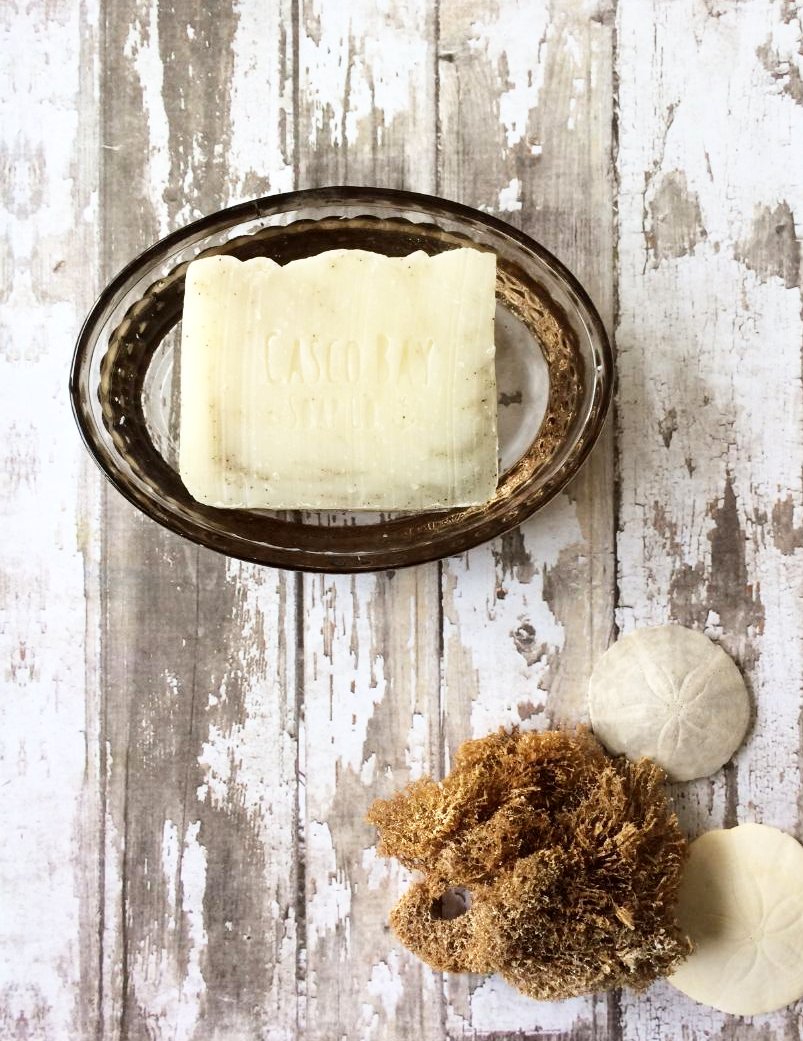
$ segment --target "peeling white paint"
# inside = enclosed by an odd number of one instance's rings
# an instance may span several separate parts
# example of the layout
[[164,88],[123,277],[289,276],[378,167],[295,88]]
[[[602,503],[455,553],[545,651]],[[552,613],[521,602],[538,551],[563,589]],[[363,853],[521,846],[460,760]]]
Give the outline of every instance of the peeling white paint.
[[[122,904],[123,898],[121,880],[123,876],[123,862],[125,854],[124,838],[117,828],[111,806],[107,805],[103,821],[103,851],[105,874],[100,907],[105,922],[118,922],[122,920]],[[101,967],[105,983],[102,1028],[109,1033],[118,1021],[121,1013],[122,999],[120,980],[119,938],[107,929],[101,953]],[[106,742],[106,775],[103,781],[108,791],[112,775],[113,763],[110,744]]]
[[177,900],[177,885],[179,868],[180,848],[180,841],[177,827],[171,820],[166,820],[163,825],[162,844],[162,868],[166,890],[165,901],[171,913],[168,923],[168,928],[175,931],[176,923],[175,911]]
[[587,1014],[588,1006],[586,999],[572,999],[561,1002],[535,1002],[525,997],[497,975],[484,979],[471,996],[471,1024],[476,1031],[486,1033],[529,1031],[541,1033],[569,1031],[577,1028]]
[[474,22],[468,45],[472,50],[485,52],[488,60],[499,73],[504,69],[503,85],[498,97],[499,117],[505,130],[507,147],[512,148],[520,142],[526,133],[530,115],[538,104],[544,77],[544,68],[542,50],[549,30],[550,14],[547,4],[530,5],[527,12],[527,30],[522,32],[521,11],[517,3],[500,6],[493,20],[478,20]]
[[182,838],[177,824],[167,819],[163,829],[162,870],[165,888],[165,899],[169,910],[168,931],[182,931],[187,953],[186,966],[181,963],[182,943],[162,947],[157,943],[149,943],[135,953],[130,967],[131,983],[135,1000],[143,1017],[157,1037],[169,1036],[176,1041],[191,1041],[201,1018],[206,987],[201,965],[207,943],[203,910],[206,887],[206,851],[199,841],[200,821],[188,823]]
[[389,1022],[393,1022],[397,1008],[404,994],[404,989],[399,974],[399,956],[398,951],[390,950],[387,960],[379,961],[374,967],[366,988],[368,994],[380,1003]]
[[[371,979],[377,987],[376,965],[385,962],[392,978],[388,986],[418,1002],[433,992],[433,982],[407,951],[392,961],[388,952],[399,948],[380,925],[410,878],[397,864],[378,858],[372,844],[376,833],[361,820],[372,799],[430,768],[431,732],[437,724],[437,633],[431,622],[437,602],[436,570],[426,568],[397,572],[390,581],[387,574],[304,578],[305,626],[308,644],[305,678],[306,832],[308,977],[316,980],[308,1013],[324,1035],[340,1031],[367,1038],[392,1036],[393,1024],[381,1006],[364,1001]],[[347,983],[331,967],[344,961],[350,966]]]
[[[316,679],[329,675],[328,692],[318,684],[309,687],[309,693],[326,698],[328,704],[324,712],[316,711],[314,706],[306,714],[307,740],[309,747],[316,750],[316,786],[334,796],[338,770],[347,769],[359,774],[363,767],[363,751],[368,726],[376,708],[385,696],[384,662],[373,641],[368,606],[376,590],[377,578],[372,575],[354,579],[346,575],[314,580],[319,588],[310,600],[307,623],[309,633],[314,634],[310,655]],[[336,645],[345,658],[335,654]],[[346,682],[333,672],[333,665]],[[325,706],[318,701],[318,709]]]
[[[549,691],[540,686],[550,667],[549,657],[560,652],[564,644],[564,629],[544,598],[544,574],[557,564],[562,552],[582,552],[584,542],[574,506],[566,496],[560,495],[522,528],[523,549],[529,556],[527,583],[521,581],[521,575],[501,573],[490,548],[485,546],[449,563],[450,584],[444,600],[444,638],[447,675],[473,674],[467,681],[473,697],[470,706],[471,736],[480,737],[500,727],[522,722],[518,704],[530,701],[536,705],[545,703]],[[533,628],[532,645],[544,651],[530,664],[517,648],[515,636],[523,625]],[[494,632],[493,640],[474,636],[482,630]],[[541,726],[547,721],[542,714]]]
[[[562,57],[570,59],[575,66],[581,66],[584,58],[584,53],[579,41],[573,33],[569,32],[565,32],[562,37],[561,44]],[[576,78],[572,82],[574,83],[578,82]]]
[[181,871],[182,895],[182,909],[185,917],[189,950],[188,964],[180,992],[180,998],[183,1008],[177,1022],[177,1041],[190,1041],[201,1013],[201,1004],[206,988],[201,965],[207,943],[207,937],[204,922],[204,902],[206,887],[206,851],[199,842],[200,820],[187,825],[184,843],[184,850]]
[[373,783],[376,771],[377,756],[373,753],[363,764],[360,770],[360,780],[364,785],[369,786]]
[[405,759],[408,769],[409,777],[411,781],[417,780],[430,770],[427,752],[428,746],[428,740],[431,723],[422,712],[414,711],[411,717],[409,736],[409,741],[405,749]]
[[294,188],[292,117],[293,88],[291,61],[287,61],[283,79],[275,64],[268,70],[264,58],[267,39],[279,60],[283,40],[284,52],[289,59],[291,48],[291,27],[283,21],[281,5],[277,4],[267,12],[264,5],[242,1],[235,4],[238,17],[232,52],[233,64],[230,105],[230,145],[226,160],[232,174],[231,201],[260,194],[290,191]]
[[[449,754],[468,736],[479,736],[511,724],[542,728],[553,724],[572,725],[583,718],[583,688],[595,652],[610,625],[610,573],[604,574],[610,548],[611,489],[604,479],[605,467],[593,464],[567,495],[562,495],[506,539],[443,562],[444,667],[442,723],[447,747],[443,769],[450,769]],[[611,77],[604,50],[611,45],[609,30],[598,22],[600,3],[560,5],[515,3],[484,6],[486,17],[475,16],[468,39],[475,41],[478,29],[497,36],[487,48],[484,39],[472,43],[472,54],[487,58],[478,74],[500,94],[501,149],[484,157],[483,176],[467,179],[477,195],[467,201],[496,207],[499,191],[514,178],[523,182],[518,197],[528,199],[525,229],[552,246],[566,262],[584,271],[605,317],[610,296],[606,272],[588,254],[594,250],[606,257],[612,243],[605,223],[612,204],[594,145],[608,138],[610,121],[598,95],[587,97],[595,76],[608,92]],[[548,1006],[527,1000],[497,980],[470,981],[448,976],[444,986],[446,1033],[451,1037],[559,1031],[567,1037],[605,1034],[605,998]],[[562,227],[591,229],[587,243],[563,234]],[[455,71],[460,87],[474,65],[468,60]],[[569,132],[566,123],[572,97],[575,101],[576,130]],[[459,18],[449,22],[450,41],[459,39]],[[577,46],[573,54],[565,48],[567,34]]]
[[310,880],[310,893],[307,900],[307,941],[310,948],[326,942],[330,934],[341,926],[347,933],[349,928],[349,913],[352,902],[352,887],[337,866],[331,832],[328,824],[317,821],[310,821],[307,826],[307,869]]
[[[803,166],[799,158],[803,113],[762,65],[760,52],[770,39],[773,50],[788,53],[790,38],[779,4],[756,0],[712,12],[695,0],[666,5],[655,0],[644,11],[632,4],[619,5],[620,143],[620,322],[618,330],[621,500],[619,625],[624,629],[658,623],[689,611],[744,661],[756,708],[756,721],[735,760],[737,797],[731,805],[725,773],[679,789],[677,797],[682,824],[693,834],[721,824],[731,812],[739,822],[757,820],[799,833],[801,675],[803,671],[802,551],[784,554],[774,540],[772,513],[779,499],[802,503],[800,460],[803,455],[803,399],[799,375],[801,330],[799,289],[787,289],[782,278],[758,274],[736,259],[738,244],[750,239],[756,208],[803,198]],[[727,1018],[692,1003],[659,985],[640,1000],[626,993],[622,1005],[625,1041],[671,1032],[682,1020],[701,1036],[720,1036]],[[691,249],[654,250],[651,244],[671,227],[672,214],[653,221],[650,208],[663,177],[681,171],[687,192],[696,196],[704,233]],[[732,488],[729,556],[714,560],[717,514],[723,509],[726,484]],[[709,604],[710,591],[728,568],[736,587]],[[786,1018],[782,1013],[768,1019],[770,1032],[782,1033]]]
[[[169,229],[167,205],[164,200],[163,192],[170,182],[169,125],[163,96],[163,77],[164,73],[159,46],[159,28],[158,24],[159,0],[144,0],[141,5],[141,16],[132,22],[123,50],[125,57],[132,61],[138,75],[142,92],[143,113],[147,122],[150,146],[147,161],[149,174],[148,181],[153,187],[150,197],[160,234],[166,234]],[[118,147],[126,147],[124,142]]]
[[375,846],[363,850],[361,864],[367,876],[366,880],[369,888],[377,890],[386,886],[391,874],[391,869],[389,860],[378,855]]
[[[259,999],[264,1008],[273,1010],[268,1035],[272,1041],[286,1041],[295,1035],[297,1014],[295,1002],[288,997],[295,986],[297,950],[295,851],[299,831],[296,818],[295,615],[295,587],[293,579],[275,571],[229,559],[225,579],[240,592],[237,617],[240,639],[217,692],[210,693],[207,700],[208,734],[197,761],[204,778],[195,795],[200,802],[207,802],[222,813],[246,811],[250,826],[262,845],[262,878],[255,885],[264,892],[265,904],[278,924],[272,952],[274,968],[266,977],[264,994]],[[242,704],[240,720],[232,722],[226,703],[236,693]],[[235,1021],[244,1029],[252,1022],[250,1010],[242,1009]],[[224,924],[226,929],[233,929],[233,922]]]
[[576,98],[572,96],[569,100],[569,115],[567,121],[567,130],[574,130],[575,126],[575,122]]
[[498,209],[503,212],[515,212],[520,211],[522,207],[521,196],[521,181],[517,178],[513,178],[507,185],[500,190],[498,202]]
[[[426,118],[432,107],[432,82],[420,73],[432,65],[432,44],[427,34],[428,8],[418,1],[401,7],[390,0],[358,0],[338,8],[315,0],[305,9],[305,23],[315,26],[315,32],[301,31],[299,54],[306,103],[313,116],[306,145],[320,147],[321,134],[332,148],[363,146],[369,155],[374,135],[378,145],[384,144],[396,121],[406,124],[417,118]],[[416,177],[422,191],[431,180],[431,149],[415,153]]]
[[790,94],[789,88],[795,81],[798,85],[803,83],[803,15],[792,8],[784,18],[770,20],[766,25],[769,34],[763,49],[768,59],[772,61],[774,68],[766,71],[772,80],[767,84],[768,92],[783,96],[786,93],[786,104],[794,104],[795,100]]
[[[97,898],[92,865],[97,865],[98,746],[87,743],[87,718],[94,712],[94,670],[84,656],[96,647],[86,628],[84,553],[94,558],[97,544],[95,505],[98,485],[84,479],[84,452],[76,436],[66,392],[66,369],[74,334],[98,284],[93,232],[81,225],[81,213],[91,209],[98,182],[96,168],[87,160],[96,150],[98,103],[93,29],[97,16],[94,4],[4,4],[0,12],[0,165],[5,188],[0,220],[0,262],[3,305],[0,323],[2,522],[0,632],[0,787],[2,802],[0,953],[0,1022],[7,1036],[21,1032],[44,1037],[74,1037],[81,999],[82,893]],[[94,1034],[99,1009],[84,990],[83,1025]]]
[[[435,568],[385,577],[304,578],[305,720],[295,719],[295,584],[277,572],[230,563],[226,580],[240,589],[241,638],[219,686],[196,701],[209,729],[198,761],[203,812],[246,812],[264,851],[265,915],[277,937],[265,978],[265,1006],[279,1010],[265,1038],[360,1036],[387,1040],[412,1007],[423,1037],[442,1040],[441,1008],[451,1034],[605,1032],[604,999],[547,1005],[523,1000],[498,980],[441,982],[397,945],[381,923],[410,874],[378,857],[360,817],[372,795],[439,768],[439,728],[451,745],[520,719],[520,701],[532,714],[523,725],[544,725],[564,676],[580,674],[568,636],[594,590],[578,587],[556,608],[556,581],[585,575],[603,536],[589,534],[588,489],[562,496],[523,528],[515,566],[493,558],[499,543],[444,563],[445,658],[441,677],[437,657],[438,588]],[[803,670],[799,598],[803,552],[777,546],[767,516],[774,502],[791,495],[797,525],[801,510],[800,292],[737,261],[735,244],[750,236],[756,207],[789,202],[800,230],[802,115],[790,89],[803,69],[799,20],[768,0],[660,2],[620,1],[620,345],[623,430],[620,624],[625,628],[669,617],[672,583],[682,566],[710,568],[712,516],[727,471],[738,498],[748,577],[760,587],[764,629],[740,634],[760,652],[749,678],[758,698],[756,727],[737,761],[738,817],[797,828],[799,678]],[[0,650],[4,652],[2,887],[16,894],[0,922],[0,985],[10,985],[7,1014],[29,1018],[44,1008],[47,1037],[75,1037],[80,889],[98,864],[96,849],[76,848],[74,812],[95,765],[83,698],[95,696],[83,656],[84,618],[97,627],[97,590],[84,616],[83,554],[97,537],[79,499],[83,458],[79,443],[63,436],[71,423],[63,387],[65,350],[95,286],[96,155],[129,147],[125,140],[96,141],[97,97],[79,96],[80,34],[93,54],[97,8],[58,3],[2,11],[19,25],[0,72],[1,145],[9,172],[3,269],[19,332],[4,331],[6,467],[4,571],[14,584],[0,623]],[[301,9],[301,159],[320,177],[380,180],[387,173],[426,191],[434,181],[431,5],[361,1],[347,10],[315,1]],[[588,57],[603,29],[577,29],[606,5],[583,0],[568,32],[556,6],[476,4],[458,44],[487,60],[489,106],[497,105],[504,149],[480,204],[516,214],[525,190],[535,212],[574,215],[570,184],[536,180],[554,159],[596,164],[605,142],[587,112],[588,94],[611,89],[606,62]],[[144,864],[147,893],[164,893],[163,932],[127,954],[136,1007],[154,1038],[188,1039],[204,1033],[207,855],[190,796],[188,825],[164,822],[161,862]],[[285,7],[238,0],[233,62],[229,191],[235,196],[292,186],[292,90]],[[165,231],[169,154],[156,0],[138,0],[124,51],[139,77],[149,138],[144,191]],[[644,219],[664,175],[679,169],[698,200],[706,234],[690,255],[652,260]],[[646,996],[621,998],[623,1041],[639,1041],[683,1027],[699,1036],[726,1036],[737,1027],[657,983]],[[124,839],[108,806],[105,821],[104,1027],[111,1038],[121,1018],[120,926]],[[722,778],[686,788],[680,797],[685,821],[720,821],[728,805]],[[294,863],[297,823],[305,857],[307,949],[298,950]],[[559,120],[547,110],[543,79],[558,47],[564,98]],[[711,635],[732,640],[723,605],[703,605],[701,617]],[[678,402],[680,421],[667,446],[654,422]],[[529,663],[513,637],[524,624],[533,628]],[[47,424],[30,425],[30,400],[47,402]],[[177,696],[178,675],[164,662],[164,695]],[[118,770],[107,744],[107,791]],[[233,723],[226,713],[235,694],[244,708]],[[463,170],[449,191],[460,196],[469,182]],[[87,258],[72,271],[60,266],[78,251]],[[197,169],[178,190],[197,194]],[[23,96],[36,106],[37,120],[24,119]],[[520,169],[540,156],[534,180]],[[180,932],[187,962],[175,955]]]

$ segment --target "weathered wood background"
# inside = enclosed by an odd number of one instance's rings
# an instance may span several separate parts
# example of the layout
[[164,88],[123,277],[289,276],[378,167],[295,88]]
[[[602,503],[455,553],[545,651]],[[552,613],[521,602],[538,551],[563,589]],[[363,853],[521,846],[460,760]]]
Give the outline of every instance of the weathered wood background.
[[[0,1039],[131,1041],[382,1041],[541,1037],[625,1041],[800,1038],[802,1007],[744,1022],[695,1005],[667,986],[548,1005],[526,1001],[494,978],[439,977],[395,944],[384,921],[406,877],[377,858],[363,815],[370,800],[425,772],[443,773],[458,742],[511,721],[535,727],[584,720],[588,671],[617,631],[673,618],[717,636],[742,665],[756,701],[754,727],[735,761],[711,781],[677,787],[676,800],[687,832],[757,819],[803,836],[800,721],[803,666],[803,421],[800,227],[803,219],[803,9],[791,0],[222,0],[3,0],[0,142],[5,201],[2,248],[2,587]],[[78,325],[102,283],[137,251],[172,228],[232,201],[274,191],[340,182],[397,186],[448,196],[500,215],[551,247],[584,281],[616,339],[620,379],[615,415],[591,463],[568,490],[518,531],[456,559],[393,574],[330,578],[293,575],[232,562],[164,533],[105,486],[80,444],[67,407],[66,374]]]

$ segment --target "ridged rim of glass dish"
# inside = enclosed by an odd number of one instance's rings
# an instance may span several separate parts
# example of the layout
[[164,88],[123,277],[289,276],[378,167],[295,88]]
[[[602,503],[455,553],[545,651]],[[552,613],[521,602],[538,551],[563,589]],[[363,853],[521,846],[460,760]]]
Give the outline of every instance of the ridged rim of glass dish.
[[[116,274],[100,294],[80,330],[71,367],[69,389],[74,416],[85,445],[108,480],[132,504],[164,527],[198,544],[236,558],[263,565],[310,572],[341,573],[384,570],[424,563],[460,553],[511,530],[557,495],[582,467],[603,429],[613,395],[615,375],[613,353],[604,325],[591,299],[576,277],[548,250],[526,234],[491,215],[440,197],[392,189],[349,186],[330,186],[267,196],[221,209],[175,230],[143,251]],[[235,533],[219,532],[181,516],[131,482],[105,445],[89,403],[81,392],[81,378],[103,326],[130,289],[130,283],[169,258],[178,247],[188,247],[212,230],[218,233],[249,220],[267,219],[310,204],[348,206],[386,204],[400,210],[415,210],[422,216],[431,216],[433,206],[456,220],[478,223],[518,244],[549,269],[579,303],[580,317],[593,333],[589,336],[594,362],[594,386],[588,414],[575,445],[551,477],[514,502],[501,502],[502,509],[490,514],[473,508],[470,525],[458,527],[449,520],[466,514],[466,510],[442,511],[439,516],[444,522],[436,535],[429,527],[427,540],[391,550],[379,545],[363,552],[337,552],[256,542]],[[418,515],[432,520],[433,513]]]

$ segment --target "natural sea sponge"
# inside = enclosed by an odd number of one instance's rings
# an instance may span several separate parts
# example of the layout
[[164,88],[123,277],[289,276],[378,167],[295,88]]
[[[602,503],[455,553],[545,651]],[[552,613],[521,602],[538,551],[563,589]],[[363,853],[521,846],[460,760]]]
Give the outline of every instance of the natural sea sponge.
[[624,985],[639,989],[674,970],[692,948],[676,923],[675,906],[687,846],[663,792],[663,771],[648,760],[611,759],[589,733],[511,731],[464,743],[457,753],[452,771],[440,784],[425,777],[389,799],[374,802],[367,817],[380,831],[379,852],[422,874],[391,912],[390,923],[402,943],[437,970],[499,974],[527,995],[540,1000],[555,1000]]

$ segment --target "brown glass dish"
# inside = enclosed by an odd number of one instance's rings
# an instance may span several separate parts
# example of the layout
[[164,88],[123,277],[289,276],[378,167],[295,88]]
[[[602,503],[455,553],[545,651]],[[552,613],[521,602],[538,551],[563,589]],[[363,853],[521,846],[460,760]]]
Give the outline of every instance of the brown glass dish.
[[[497,219],[455,203],[423,195],[381,189],[332,187],[268,197],[222,210],[169,235],[139,256],[109,283],[89,315],[77,342],[70,384],[74,412],[85,443],[113,485],[143,512],[178,534],[233,557],[278,567],[325,572],[369,571],[411,565],[458,553],[511,529],[554,496],[578,470],[599,435],[612,396],[613,358],[603,324],[584,290],[567,269],[539,244]],[[198,256],[227,252],[241,259],[267,255],[281,264],[333,248],[361,248],[398,256],[420,249],[433,254],[468,243],[497,255],[497,376],[499,388],[500,478],[495,496],[480,506],[417,514],[309,514],[212,508],[196,502],[185,489],[177,473],[178,391],[178,347],[186,265]]]

